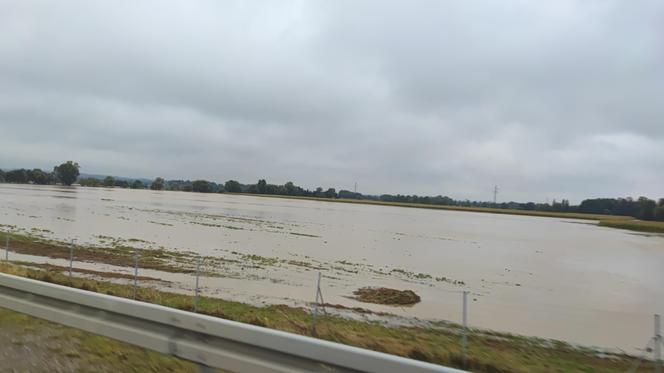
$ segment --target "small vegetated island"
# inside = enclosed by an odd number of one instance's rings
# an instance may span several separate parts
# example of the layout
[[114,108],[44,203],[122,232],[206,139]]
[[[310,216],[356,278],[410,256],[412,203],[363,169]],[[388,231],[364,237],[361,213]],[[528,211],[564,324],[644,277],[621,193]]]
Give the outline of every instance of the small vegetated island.
[[409,306],[420,302],[421,298],[414,292],[410,290],[400,290],[382,287],[364,287],[354,291],[352,298],[361,302],[399,306]]

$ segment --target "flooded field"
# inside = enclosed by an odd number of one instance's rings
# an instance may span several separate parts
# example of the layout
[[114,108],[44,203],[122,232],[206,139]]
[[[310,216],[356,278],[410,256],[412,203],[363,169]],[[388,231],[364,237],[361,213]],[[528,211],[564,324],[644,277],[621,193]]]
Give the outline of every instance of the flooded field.
[[[303,304],[314,300],[316,273],[322,272],[322,291],[326,302],[387,312],[410,318],[461,321],[461,291],[470,290],[469,320],[472,326],[610,348],[620,348],[632,353],[650,339],[652,314],[664,312],[664,237],[595,226],[593,222],[573,220],[379,206],[213,194],[114,189],[75,188],[0,184],[0,229],[65,242],[75,238],[78,244],[144,250],[172,250],[190,255],[178,263],[189,271],[196,266],[195,255],[205,256],[204,269],[207,275],[201,279],[204,294],[257,304],[270,303]],[[355,290],[368,286],[382,286],[416,291],[422,302],[406,308],[358,302],[350,298]],[[140,275],[164,280],[142,282],[148,285],[189,292],[193,282],[192,274],[141,268]],[[77,261],[74,267],[100,271],[131,273],[131,269],[121,265]],[[65,266],[69,262],[37,255],[11,253],[11,259]]]

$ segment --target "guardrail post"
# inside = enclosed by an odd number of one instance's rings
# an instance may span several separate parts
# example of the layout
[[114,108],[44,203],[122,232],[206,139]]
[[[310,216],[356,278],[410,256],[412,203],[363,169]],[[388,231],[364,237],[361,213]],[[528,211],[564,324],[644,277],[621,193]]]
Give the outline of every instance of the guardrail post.
[[137,293],[137,283],[138,271],[138,267],[139,257],[138,252],[134,252],[134,284],[133,299],[136,299]]
[[467,316],[468,306],[467,301],[468,291],[463,291],[463,309],[462,322],[463,326],[462,339],[463,366],[465,370],[467,364],[467,334],[468,330],[467,323]]
[[196,272],[195,287],[194,309],[195,314],[196,313],[198,309],[199,291],[199,278],[200,274],[201,264],[202,261],[200,257],[198,259]]

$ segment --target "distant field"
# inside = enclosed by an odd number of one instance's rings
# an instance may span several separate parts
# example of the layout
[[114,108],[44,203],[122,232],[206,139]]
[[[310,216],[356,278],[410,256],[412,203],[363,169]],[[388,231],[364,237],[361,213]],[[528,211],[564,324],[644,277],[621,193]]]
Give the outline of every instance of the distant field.
[[611,215],[576,213],[552,212],[505,209],[473,207],[453,206],[433,205],[410,203],[390,202],[366,200],[344,199],[334,199],[311,197],[248,194],[240,194],[240,195],[275,198],[307,200],[329,202],[402,207],[458,211],[530,216],[577,219],[598,221],[598,225],[615,228],[654,233],[664,233],[664,222],[638,220],[628,216]]
[[275,198],[308,200],[328,202],[347,203],[371,205],[390,206],[431,209],[476,212],[517,215],[564,218],[591,220],[620,220],[633,219],[632,217],[624,216],[593,214],[553,212],[491,208],[471,207],[458,206],[436,205],[413,203],[391,202],[367,200],[346,199],[340,198],[333,199],[328,198],[290,196],[234,193],[240,195]]
[[660,221],[645,221],[633,219],[628,219],[624,220],[601,220],[599,223],[600,226],[604,226],[614,228],[631,230],[636,231],[656,233],[664,233],[664,222]]

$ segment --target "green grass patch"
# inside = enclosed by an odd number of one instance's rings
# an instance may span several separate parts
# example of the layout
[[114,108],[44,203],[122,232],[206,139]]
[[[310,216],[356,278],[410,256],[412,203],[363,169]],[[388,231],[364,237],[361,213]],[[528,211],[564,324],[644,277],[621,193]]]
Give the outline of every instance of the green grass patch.
[[[193,373],[198,372],[198,366],[192,363],[177,358],[164,355],[125,343],[76,329],[64,326],[8,310],[0,308],[0,333],[6,337],[12,335],[12,344],[33,350],[41,350],[46,354],[43,361],[36,360],[32,361],[34,371],[50,371],[51,356],[66,360],[76,360],[75,364],[77,371],[88,372],[183,372]],[[35,354],[31,359],[37,359],[42,354]],[[12,367],[3,366],[0,370],[6,368],[12,371]]]
[[635,220],[602,220],[598,223],[601,226],[642,232],[657,233],[664,233],[664,222],[660,221],[647,221],[639,220],[633,219]]
[[[413,327],[390,327],[377,322],[367,322],[330,315],[319,315],[315,334],[311,328],[311,313],[303,308],[278,305],[259,307],[217,298],[201,297],[198,307],[200,313],[222,318],[303,335],[315,336],[322,339],[454,367],[462,368],[463,362],[460,346],[460,328],[456,324],[440,322],[440,327],[433,328]],[[602,372],[615,373],[624,372],[634,361],[634,357],[622,354],[609,354],[609,358],[599,357],[595,350],[574,347],[559,341],[552,341],[474,329],[470,333],[468,363],[465,367],[475,372],[542,372]],[[134,293],[131,286],[80,278],[70,278],[58,272],[31,269],[3,262],[0,266],[0,271],[12,274],[86,290],[127,298],[131,298]],[[185,310],[193,310],[193,296],[171,293],[148,288],[140,288],[137,295],[138,300]],[[652,364],[646,362],[638,372],[652,371]],[[111,353],[99,347],[105,353]],[[112,351],[117,347],[109,347]]]

